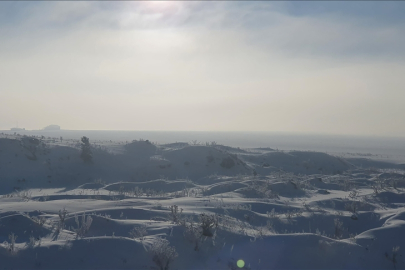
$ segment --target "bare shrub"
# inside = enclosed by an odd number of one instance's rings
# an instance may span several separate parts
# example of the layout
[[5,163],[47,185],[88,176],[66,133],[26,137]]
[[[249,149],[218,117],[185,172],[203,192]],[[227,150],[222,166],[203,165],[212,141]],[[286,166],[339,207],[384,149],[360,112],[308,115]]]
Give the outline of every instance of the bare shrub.
[[294,215],[297,217],[302,217],[303,213],[303,210],[301,209],[296,209],[291,212],[293,212],[293,216]]
[[210,141],[212,142],[207,142],[206,141],[205,146],[210,146],[214,147],[217,146],[217,142],[215,141]]
[[219,225],[219,216],[216,214],[203,214],[205,213],[199,215],[199,220],[196,224],[192,218],[182,220],[181,225],[185,227],[184,235],[187,240],[191,242],[195,245],[194,250],[197,251],[199,250],[199,243],[203,236],[215,238],[215,232],[210,231],[214,228],[217,228]]
[[378,186],[376,185],[374,185],[372,186],[373,192],[374,195],[378,195],[379,194],[379,190],[380,190]]
[[118,193],[120,195],[124,195],[125,191],[125,187],[121,185],[119,188]]
[[17,196],[24,200],[24,201],[28,201],[31,200],[32,196],[32,192],[28,191],[19,191],[17,194]]
[[26,244],[27,247],[32,248],[35,246],[36,242],[36,241],[35,237],[31,236],[30,235],[29,240]]
[[356,213],[359,207],[357,203],[357,202],[354,201],[350,203],[346,203],[345,205],[345,209],[348,211],[352,212],[353,214],[357,214]]
[[65,220],[67,215],[67,211],[64,207],[63,210],[59,210],[58,217],[59,215],[59,220],[57,229],[58,233],[59,231],[64,229],[65,225]]
[[355,244],[357,240],[356,241],[356,236],[358,235],[353,234],[349,234],[350,240],[349,238],[350,242],[353,242],[351,243]]
[[194,193],[193,189],[191,189],[186,187],[184,188],[180,191],[178,191],[174,192],[173,196],[177,198],[184,197],[189,197],[193,195]]
[[188,219],[190,220],[185,220],[183,221],[183,225],[185,228],[184,235],[187,240],[191,242],[195,245],[194,250],[197,251],[199,250],[199,243],[202,236],[201,229],[202,228],[195,223],[194,222],[192,218]]
[[315,234],[318,235],[322,235],[321,231],[317,228],[316,229]]
[[10,243],[7,243],[6,241],[6,245],[8,250],[11,254],[15,254],[17,253],[17,249],[15,245],[16,243],[17,235],[16,235],[13,233],[12,232],[9,236]]
[[35,237],[31,235],[29,238],[29,240],[26,244],[26,246],[30,248],[34,248],[36,244],[37,245],[40,246],[41,244],[41,238],[35,238]]
[[77,227],[74,231],[76,232],[76,237],[84,237],[85,235],[88,231],[91,225],[93,220],[91,216],[86,216],[86,214],[84,212],[81,219],[81,223],[79,220],[79,216],[77,215],[75,215],[75,220]]
[[138,240],[143,241],[145,236],[148,234],[147,230],[147,226],[144,224],[140,225],[142,226],[136,226],[129,232],[130,236],[134,239],[140,239]]
[[348,179],[344,179],[342,184],[343,190],[347,191],[351,190],[354,186],[353,185]]
[[145,190],[145,193],[147,197],[152,197],[157,195],[158,193],[156,190],[150,189],[149,188]]
[[46,222],[46,218],[42,216],[38,217],[34,216],[33,218],[32,216],[32,220],[40,226],[42,227],[45,223]]
[[355,190],[353,190],[349,193],[349,197],[352,199],[356,199],[359,194],[359,192]]
[[132,191],[133,195],[136,197],[140,197],[142,196],[144,192],[143,189],[136,186]]
[[213,233],[211,231],[212,228],[217,228],[219,223],[219,218],[217,214],[206,214],[202,213],[204,214],[200,214],[199,218],[201,229],[202,227],[202,235],[209,237],[213,237]]
[[395,189],[398,189],[398,181],[396,179],[392,179],[389,183],[390,183],[391,187]]
[[100,178],[96,179],[94,181],[95,184],[105,185],[107,183],[105,181]]
[[267,210],[267,217],[270,219],[277,219],[278,217],[276,212],[274,208],[272,208],[272,209],[269,213]]
[[180,223],[180,221],[183,210],[184,209],[180,208],[180,212],[177,205],[171,205],[173,206],[169,206],[170,213],[169,214],[170,219],[176,224]]
[[267,227],[268,231],[275,233],[276,232],[274,228],[274,224],[273,221],[269,220],[268,220],[266,224],[266,229]]
[[384,190],[385,188],[385,181],[382,179],[380,179],[376,181],[377,184],[380,190]]
[[335,218],[334,221],[334,225],[335,229],[334,231],[334,235],[336,239],[341,239],[343,235],[343,222],[342,222],[337,218]]
[[152,259],[154,263],[158,266],[160,270],[169,270],[170,263],[175,259],[178,255],[174,247],[168,245],[170,244],[168,240],[160,238],[157,238],[153,243],[149,250],[153,255]]
[[400,248],[399,246],[395,246],[397,247],[393,247],[392,252],[392,256],[391,256],[386,252],[385,254],[386,258],[390,260],[393,264],[394,265],[394,269],[396,269],[397,260],[398,252]]
[[274,191],[270,189],[265,192],[265,197],[269,198],[270,199],[280,199],[279,195],[277,194],[279,193],[274,192]]
[[304,201],[303,205],[305,209],[309,212],[312,212],[312,210],[310,206],[310,205],[305,202]]
[[249,188],[250,189],[256,193],[259,197],[273,199],[279,199],[279,197],[277,193],[273,191],[268,183],[265,183],[263,184],[259,181],[255,180],[250,183]]

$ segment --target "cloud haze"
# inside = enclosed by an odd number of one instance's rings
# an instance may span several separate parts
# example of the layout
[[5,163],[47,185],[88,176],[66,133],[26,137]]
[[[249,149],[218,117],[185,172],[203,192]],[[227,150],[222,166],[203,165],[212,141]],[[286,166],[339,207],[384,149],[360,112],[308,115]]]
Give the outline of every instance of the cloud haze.
[[66,129],[164,130],[264,131],[405,136],[404,114],[405,86],[405,31],[405,2],[176,2],[0,2],[0,116],[0,129],[9,129],[18,121],[24,128],[35,129],[54,123]]

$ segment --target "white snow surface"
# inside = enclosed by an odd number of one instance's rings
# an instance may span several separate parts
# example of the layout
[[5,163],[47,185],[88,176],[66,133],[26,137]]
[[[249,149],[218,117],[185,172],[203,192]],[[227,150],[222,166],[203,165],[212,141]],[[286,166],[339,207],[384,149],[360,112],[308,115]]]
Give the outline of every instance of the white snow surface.
[[[366,158],[353,158],[308,151],[284,151],[267,148],[243,149],[213,144],[193,145],[182,143],[158,145],[142,140],[127,144],[119,142],[101,141],[92,144],[92,163],[85,163],[80,157],[80,141],[8,135],[0,137],[0,269],[162,269],[215,269],[405,269],[404,251],[405,247],[405,165]],[[158,238],[166,239],[179,256],[161,268],[154,261],[154,244]],[[202,221],[206,217],[212,218],[209,228],[205,230]],[[170,213],[175,205],[182,212],[174,217]],[[237,266],[237,260],[244,260],[243,268]],[[62,224],[61,218],[65,209],[66,216]],[[194,228],[194,234],[190,234],[190,228]]]

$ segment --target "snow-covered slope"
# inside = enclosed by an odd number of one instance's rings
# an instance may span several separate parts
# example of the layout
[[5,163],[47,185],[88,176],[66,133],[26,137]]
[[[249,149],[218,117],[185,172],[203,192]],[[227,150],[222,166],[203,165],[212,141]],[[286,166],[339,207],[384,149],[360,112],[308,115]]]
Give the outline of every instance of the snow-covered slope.
[[[80,157],[80,143],[73,141],[50,143],[38,138],[0,138],[0,269],[160,269],[157,262],[177,253],[168,264],[169,269],[405,269],[405,263],[402,254],[405,247],[405,172],[395,164],[384,163],[380,169],[373,160],[363,160],[362,164],[322,153],[293,151],[285,152],[268,149],[240,149],[214,145],[192,145],[181,143],[154,145],[147,141],[135,141],[127,145],[111,143],[92,145],[93,161],[87,165]],[[166,238],[166,244],[157,240]]]

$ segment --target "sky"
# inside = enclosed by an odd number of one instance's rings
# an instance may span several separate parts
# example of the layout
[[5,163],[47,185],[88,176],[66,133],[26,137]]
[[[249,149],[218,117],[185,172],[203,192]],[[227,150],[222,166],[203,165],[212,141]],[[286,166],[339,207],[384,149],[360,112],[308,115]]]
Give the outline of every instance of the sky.
[[39,129],[51,124],[58,124],[63,129],[88,130],[245,131],[254,131],[381,136],[405,136],[405,2],[372,1],[346,2],[320,1],[310,2],[234,1],[216,2],[180,1],[70,2],[48,1],[0,2],[0,129],[5,130],[18,125],[27,129]]

